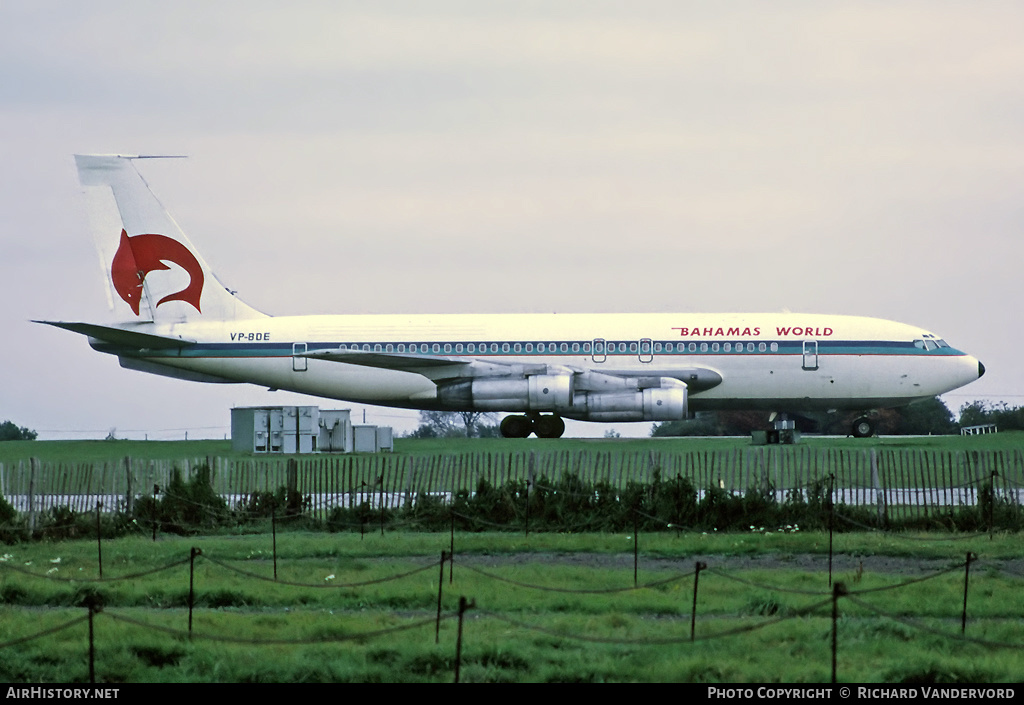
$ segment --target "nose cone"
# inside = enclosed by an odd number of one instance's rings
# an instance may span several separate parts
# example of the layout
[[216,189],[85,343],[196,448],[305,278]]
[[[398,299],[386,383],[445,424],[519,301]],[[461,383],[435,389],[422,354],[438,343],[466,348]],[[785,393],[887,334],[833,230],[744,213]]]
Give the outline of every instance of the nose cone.
[[985,373],[985,368],[979,359],[978,364],[978,378],[982,377]]

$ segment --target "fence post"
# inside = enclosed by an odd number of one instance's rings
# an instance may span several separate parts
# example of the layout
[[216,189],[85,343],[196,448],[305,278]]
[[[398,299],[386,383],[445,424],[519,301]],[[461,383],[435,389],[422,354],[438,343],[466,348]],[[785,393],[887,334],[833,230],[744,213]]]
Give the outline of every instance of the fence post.
[[873,447],[870,451],[870,458],[871,480],[876,492],[877,516],[880,528],[885,525],[884,519],[886,506],[885,495],[883,488],[881,486],[878,469],[878,462],[876,450]]
[[446,558],[446,552],[442,549],[441,554],[440,569],[438,590],[437,609],[435,632],[435,644],[439,643],[439,632],[441,617],[442,596],[444,569]]
[[201,554],[201,549],[192,546],[190,554],[190,578],[189,595],[188,604],[189,606],[188,629],[189,638],[191,641],[193,620],[194,594],[194,573],[195,557]]
[[133,476],[130,456],[125,456],[124,462],[126,481],[125,504],[126,511],[129,516],[133,515],[134,500],[133,485]]
[[962,617],[962,634],[965,634],[967,615],[967,601],[970,563],[978,557],[973,552],[967,552],[966,556],[965,571],[964,594]]
[[695,568],[692,608],[691,615],[691,636],[690,640],[692,643],[695,639],[695,621],[697,604],[698,586],[700,571],[707,568],[707,564],[702,562],[696,562]]
[[28,529],[30,537],[34,535],[36,522],[34,489],[36,472],[39,462],[38,458],[30,458],[28,493]]

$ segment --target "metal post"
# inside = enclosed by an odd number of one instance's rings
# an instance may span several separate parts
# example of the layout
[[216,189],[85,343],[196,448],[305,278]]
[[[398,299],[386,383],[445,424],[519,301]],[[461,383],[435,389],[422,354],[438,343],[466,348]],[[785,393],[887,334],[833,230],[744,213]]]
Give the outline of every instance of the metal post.
[[694,584],[693,591],[693,598],[691,614],[691,642],[695,641],[695,621],[697,604],[698,586],[700,571],[707,568],[707,564],[702,562],[697,562],[695,566]]
[[441,617],[442,593],[443,584],[444,568],[446,557],[446,552],[442,550],[441,555],[439,581],[438,589],[437,610],[435,632],[435,644],[439,643],[439,632]]
[[965,571],[964,594],[962,616],[962,626],[961,633],[965,633],[967,617],[967,604],[968,594],[969,572],[970,564],[972,560],[976,560],[977,556],[971,552],[967,552],[966,556]]
[[276,537],[276,508],[272,502],[272,544],[273,566],[273,570],[274,580],[276,581],[278,576],[277,571]]

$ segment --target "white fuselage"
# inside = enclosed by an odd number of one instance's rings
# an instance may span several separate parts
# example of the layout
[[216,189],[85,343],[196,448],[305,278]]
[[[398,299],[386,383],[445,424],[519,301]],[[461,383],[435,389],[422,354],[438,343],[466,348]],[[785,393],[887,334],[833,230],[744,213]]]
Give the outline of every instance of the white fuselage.
[[[437,396],[445,381],[446,359],[452,366],[494,363],[520,371],[540,368],[631,378],[674,378],[688,384],[690,410],[736,409],[791,410],[849,409],[860,410],[901,405],[947,392],[979,378],[979,361],[915,326],[865,317],[767,313],[763,314],[577,314],[363,315],[274,317],[174,324],[141,324],[132,330],[187,338],[197,343],[180,349],[131,351],[93,341],[96,348],[120,355],[123,365],[161,374],[211,381],[246,382],[324,397],[398,407],[459,409],[462,404]],[[377,353],[383,358],[420,359],[430,366],[399,369],[366,362],[365,356]],[[571,403],[553,410],[575,419]],[[355,365],[344,361],[343,355],[365,354]],[[318,359],[317,353],[341,352],[342,358]],[[502,409],[476,406],[490,410],[522,411],[516,405]]]

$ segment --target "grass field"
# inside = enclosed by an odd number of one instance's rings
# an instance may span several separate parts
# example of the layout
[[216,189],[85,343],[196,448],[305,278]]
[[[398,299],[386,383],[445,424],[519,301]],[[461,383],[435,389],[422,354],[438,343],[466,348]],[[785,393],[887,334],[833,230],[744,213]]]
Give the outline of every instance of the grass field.
[[[0,679],[11,683],[87,681],[87,629],[85,623],[11,647],[10,642],[84,617],[83,600],[98,598],[105,606],[95,617],[97,681],[111,682],[450,682],[455,675],[455,614],[461,596],[476,604],[466,613],[460,680],[486,682],[725,682],[823,683],[831,680],[831,629],[826,535],[802,532],[713,534],[683,533],[674,535],[584,534],[457,534],[453,575],[440,575],[440,554],[449,547],[449,534],[278,534],[276,583],[270,535],[116,540],[102,544],[104,582],[90,582],[99,574],[95,542],[30,543],[0,548]],[[1018,536],[893,535],[864,533],[837,536],[834,578],[855,593],[839,600],[837,675],[840,682],[968,683],[1017,682],[1024,669],[1021,590],[1024,569]],[[190,548],[203,551],[196,562],[193,637],[187,638]],[[966,550],[979,556],[971,566],[966,634],[961,636]],[[695,561],[707,562],[699,581],[694,642],[690,641]],[[437,644],[433,632],[440,580],[443,621]],[[116,578],[177,564],[165,570],[123,581]],[[633,547],[638,539],[639,557],[634,589]]]
[[[728,437],[697,437],[693,438],[545,439],[395,439],[395,454],[424,454],[482,452],[512,452],[528,449],[540,451],[613,450],[629,453],[651,449],[667,452],[681,452],[744,448],[751,447],[750,438]],[[126,456],[149,460],[173,460],[181,458],[223,457],[241,459],[255,457],[251,454],[231,450],[230,441],[218,440],[196,441],[12,441],[0,442],[0,463],[9,464],[36,458],[48,462],[91,462],[116,461]],[[924,436],[908,437],[894,436],[864,439],[804,436],[800,444],[812,448],[865,449],[874,448],[998,451],[1024,448],[1024,432],[1009,431],[1000,433],[971,436]]]
[[[98,582],[98,546],[91,541],[29,542],[0,547],[0,682],[82,682],[88,679],[88,642],[85,622],[16,645],[12,643],[84,617],[86,600],[101,600],[104,609],[95,616],[97,680],[104,682],[451,682],[455,669],[455,613],[461,596],[475,602],[466,615],[460,680],[485,682],[630,681],[823,683],[831,679],[831,626],[827,534],[769,530],[740,533],[664,532],[656,534],[458,533],[454,571],[439,581],[440,554],[450,546],[448,533],[280,533],[275,583],[271,537],[265,534],[117,539],[102,544],[104,582]],[[893,534],[879,533],[838,534],[833,577],[855,592],[839,600],[837,675],[840,682],[939,683],[1017,682],[1023,672],[1024,556],[1019,535]],[[523,449],[624,454],[749,449],[747,438],[692,439],[396,440],[396,456],[420,457],[456,453],[507,453]],[[34,457],[49,463],[114,463],[124,458],[175,461],[185,458],[251,458],[231,451],[229,441],[0,442],[0,464],[16,464]],[[1017,452],[1024,444],[1024,433],[979,436],[855,439],[804,437],[803,448],[830,448]],[[188,638],[189,550],[198,546],[192,639]],[[966,635],[960,634],[968,551],[978,555],[970,570]],[[695,642],[690,641],[696,561],[704,561],[695,617]],[[444,620],[435,644],[433,621],[440,587]]]

